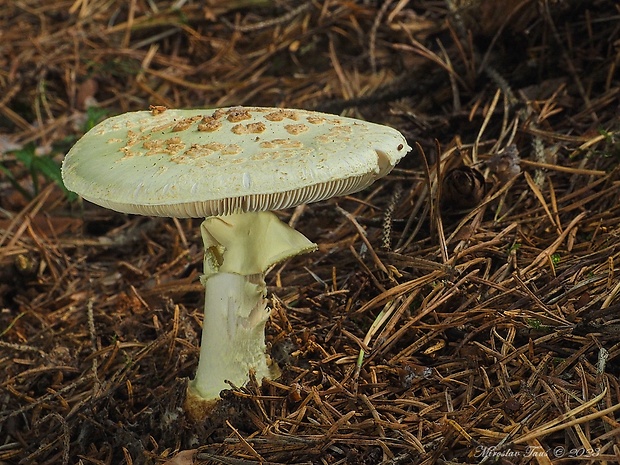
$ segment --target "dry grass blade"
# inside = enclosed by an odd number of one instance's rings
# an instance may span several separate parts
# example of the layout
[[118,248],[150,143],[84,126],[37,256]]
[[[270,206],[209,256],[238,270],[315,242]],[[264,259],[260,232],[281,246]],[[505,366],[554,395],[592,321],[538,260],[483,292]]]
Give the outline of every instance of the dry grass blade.
[[512,441],[512,444],[520,444],[528,442],[532,439],[538,438],[576,425],[600,418],[613,412],[620,409],[620,404],[618,404],[603,410],[577,418],[572,419],[570,418],[593,406],[605,397],[605,391],[591,400],[559,416],[555,419],[538,427],[534,430],[519,438]]
[[609,174],[604,171],[600,170],[593,170],[581,168],[575,168],[567,166],[562,166],[551,164],[538,162],[530,160],[522,160],[521,163],[526,166],[561,172],[579,175],[596,176],[606,176]]
[[551,212],[543,195],[531,176],[528,172],[524,172],[524,176],[526,180],[528,185],[537,198],[541,204],[550,221],[555,227],[557,231],[560,236],[562,234],[561,225],[557,224],[554,217]]
[[551,245],[541,252],[528,266],[523,269],[523,273],[526,274],[540,265],[544,262],[549,261],[551,256],[556,252],[561,243],[565,240],[572,229],[578,226],[582,219],[583,219],[587,216],[587,212],[583,212],[578,215],[570,222],[566,228]]

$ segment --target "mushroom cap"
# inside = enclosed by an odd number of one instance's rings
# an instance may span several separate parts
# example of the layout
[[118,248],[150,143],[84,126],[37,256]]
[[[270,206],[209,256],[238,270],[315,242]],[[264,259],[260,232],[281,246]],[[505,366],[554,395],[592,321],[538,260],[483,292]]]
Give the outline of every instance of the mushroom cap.
[[203,217],[243,212],[276,210],[356,192],[388,173],[410,149],[404,137],[393,128],[350,118],[303,110],[256,107],[232,107],[219,109],[161,110],[132,112],[109,118],[88,131],[71,149],[65,157],[62,168],[63,180],[67,188],[94,203],[120,212],[156,216],[181,217]]

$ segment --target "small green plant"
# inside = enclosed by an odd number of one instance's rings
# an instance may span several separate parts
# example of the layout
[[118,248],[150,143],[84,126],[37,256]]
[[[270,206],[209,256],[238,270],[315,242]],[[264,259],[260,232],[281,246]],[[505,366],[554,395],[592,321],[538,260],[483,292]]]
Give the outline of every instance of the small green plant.
[[533,318],[528,318],[527,321],[527,325],[536,330],[538,330],[542,329],[543,325],[542,323],[539,319]]
[[[78,196],[66,189],[62,180],[60,164],[50,155],[37,155],[35,143],[30,143],[21,148],[8,152],[9,156],[3,155],[0,161],[0,171],[17,191],[25,198],[30,200],[36,196],[40,190],[39,182],[41,175],[44,179],[56,183],[63,191],[69,201],[74,200]],[[86,112],[86,118],[81,131],[85,133],[91,129],[98,123],[108,116],[108,110],[97,107],[89,107]],[[22,166],[30,175],[32,186],[31,190],[24,187],[10,168],[13,161]],[[51,153],[64,153],[77,141],[77,136],[71,136],[54,144]]]
[[97,124],[109,116],[109,111],[104,108],[91,106],[86,109],[86,120],[83,127],[83,132],[86,133],[91,129]]
[[527,325],[532,329],[537,331],[541,331],[549,333],[549,332],[553,331],[553,328],[547,324],[543,323],[540,319],[533,317],[529,318],[527,318],[526,321]]
[[607,130],[603,128],[598,128],[599,135],[603,136],[606,145],[601,149],[594,149],[586,151],[587,150],[579,149],[575,150],[570,156],[571,159],[576,158],[583,154],[587,158],[593,157],[612,158],[618,157],[620,154],[620,145],[618,142],[616,133]]
[[20,149],[10,152],[13,156],[16,162],[22,165],[28,172],[32,181],[32,191],[22,186],[12,171],[8,168],[8,164],[4,157],[0,164],[0,170],[17,191],[27,199],[31,199],[37,195],[40,189],[39,180],[40,176],[56,183],[63,189],[66,195],[70,198],[74,195],[65,188],[61,178],[60,165],[50,156],[45,155],[41,156],[36,154],[36,147],[34,143],[30,143]]
[[515,253],[521,248],[521,243],[515,242],[515,243],[511,245],[508,249],[508,254]]

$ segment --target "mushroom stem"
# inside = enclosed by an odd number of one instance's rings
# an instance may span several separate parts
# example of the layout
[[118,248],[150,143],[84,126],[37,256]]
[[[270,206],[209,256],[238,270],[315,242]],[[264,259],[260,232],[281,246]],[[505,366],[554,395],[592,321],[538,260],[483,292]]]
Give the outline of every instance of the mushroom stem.
[[208,278],[205,283],[205,310],[199,362],[196,376],[192,383],[192,388],[196,394],[204,399],[218,399],[220,391],[230,388],[229,382],[236,386],[242,386],[247,382],[249,373],[252,369],[259,380],[265,377],[271,379],[279,376],[279,371],[275,363],[271,363],[266,353],[265,336],[265,327],[269,314],[265,299],[266,289],[263,273],[245,276],[234,273],[216,273]]
[[273,379],[279,375],[279,369],[267,355],[264,330],[269,314],[265,299],[266,289],[264,278],[266,271],[276,263],[296,255],[315,250],[316,246],[300,233],[278,219],[272,212],[249,212],[222,216],[209,217],[200,226],[205,248],[204,263],[204,274],[201,280],[205,288],[205,311],[199,363],[196,376],[189,386],[186,408],[193,418],[202,418],[219,398],[220,391],[229,388],[229,383],[239,387],[249,381],[249,372],[253,370],[258,380],[265,378]]

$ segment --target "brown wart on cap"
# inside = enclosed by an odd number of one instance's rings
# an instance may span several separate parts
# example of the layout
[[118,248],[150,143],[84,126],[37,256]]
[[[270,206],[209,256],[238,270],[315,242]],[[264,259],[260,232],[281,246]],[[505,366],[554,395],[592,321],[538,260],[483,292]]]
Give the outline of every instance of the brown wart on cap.
[[268,121],[277,122],[284,121],[282,120],[286,119],[297,121],[298,117],[298,111],[296,110],[279,109],[275,109],[264,116]]
[[259,134],[265,131],[266,127],[263,122],[258,122],[254,123],[250,123],[245,125],[241,124],[237,124],[232,127],[231,131],[236,134]]
[[160,105],[151,105],[150,104],[149,109],[154,116],[155,116],[164,112],[167,110],[167,107]]
[[62,174],[66,187],[92,202],[124,213],[176,217],[205,217],[201,230],[205,247],[203,284],[205,288],[205,312],[198,370],[188,393],[188,410],[194,417],[218,399],[220,391],[229,387],[228,382],[240,386],[246,383],[251,369],[258,379],[277,377],[278,370],[265,351],[264,328],[270,311],[266,306],[264,273],[275,263],[315,249],[316,245],[278,219],[271,211],[357,192],[388,173],[410,149],[404,137],[393,128],[348,118],[302,110],[250,107],[235,107],[212,110],[172,110],[128,113],[105,120],[82,137],[68,153],[63,163]]
[[184,118],[177,122],[172,128],[172,132],[177,132],[186,130],[196,121],[201,119],[201,115],[197,115],[192,117]]

